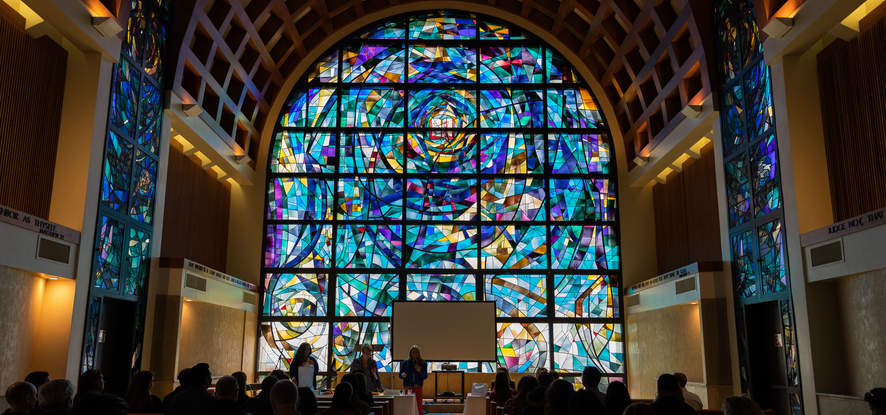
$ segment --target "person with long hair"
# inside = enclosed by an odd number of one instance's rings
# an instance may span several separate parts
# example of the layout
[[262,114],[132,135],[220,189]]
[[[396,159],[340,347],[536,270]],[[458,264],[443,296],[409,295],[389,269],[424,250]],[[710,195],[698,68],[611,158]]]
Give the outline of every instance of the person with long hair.
[[351,384],[352,388],[352,400],[354,409],[364,415],[368,415],[371,411],[372,400],[372,396],[366,389],[366,379],[362,373],[349,373],[342,376],[341,381]]
[[409,351],[409,359],[403,361],[400,366],[399,375],[403,382],[403,386],[405,390],[411,390],[415,395],[419,414],[423,414],[423,401],[422,388],[424,380],[428,377],[427,364],[422,358],[419,347],[414,344]]
[[373,358],[373,351],[371,346],[364,344],[359,347],[360,356],[353,361],[350,368],[350,373],[361,373],[366,376],[367,382],[367,392],[371,393],[376,391],[380,392],[383,391],[381,384],[376,361]]
[[510,387],[510,378],[507,370],[499,370],[496,374],[494,385],[489,397],[492,402],[500,406],[505,404],[516,392]]
[[604,401],[605,410],[607,415],[622,415],[624,411],[632,402],[629,392],[625,384],[619,381],[612,381],[608,385]]
[[353,388],[351,384],[347,382],[341,382],[335,387],[333,396],[329,408],[323,413],[326,415],[358,415],[359,413],[353,406]]
[[[308,343],[302,343],[297,350],[290,363],[290,368],[289,377],[297,380],[297,385],[301,387],[311,387],[315,389],[317,388],[316,379],[319,373],[319,366],[317,360],[311,355],[312,351],[311,345]],[[310,379],[299,379],[299,369],[303,367],[308,367],[312,366],[313,377],[312,375]]]
[[520,415],[528,405],[528,394],[538,387],[538,381],[534,376],[528,375],[524,375],[520,380],[517,386],[517,393],[504,404],[503,415]]
[[134,375],[126,396],[128,404],[128,411],[136,413],[157,413],[163,411],[161,400],[156,396],[151,394],[154,376],[152,372],[148,371],[140,371]]
[[573,395],[575,392],[573,385],[567,381],[560,379],[553,381],[546,391],[545,398],[545,402],[544,415],[565,415],[570,413],[571,405],[573,401]]

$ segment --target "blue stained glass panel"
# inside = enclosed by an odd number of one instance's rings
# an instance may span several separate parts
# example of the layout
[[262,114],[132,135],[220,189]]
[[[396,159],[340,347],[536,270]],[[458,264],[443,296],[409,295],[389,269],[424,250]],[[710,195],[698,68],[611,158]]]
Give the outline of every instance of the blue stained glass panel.
[[139,103],[139,122],[136,137],[139,144],[153,154],[157,154],[159,148],[161,113],[162,109],[161,100],[161,90],[157,87],[145,77],[141,87],[141,93]]
[[502,90],[483,90],[479,91],[480,123],[480,128],[514,128],[518,127],[537,128],[543,127],[544,121],[544,104],[542,91],[537,90],[504,89]]
[[339,76],[338,72],[339,68],[339,50],[334,50],[315,63],[307,75],[307,82],[333,83],[338,82]]
[[136,114],[139,103],[139,90],[140,76],[136,69],[125,59],[121,59],[115,66],[110,106],[111,111],[109,124],[119,129],[126,134],[133,135],[136,123]]
[[548,126],[558,128],[604,128],[602,115],[589,90],[582,88],[571,88],[569,89],[557,90],[549,89],[547,93],[547,112]]
[[546,217],[544,201],[546,195],[544,187],[544,179],[533,177],[528,178],[503,178],[481,179],[481,196],[480,206],[482,221],[510,221],[514,220],[529,221],[544,221]]
[[753,254],[754,246],[755,242],[753,232],[749,231],[745,231],[730,236],[733,276],[735,287],[735,292],[740,296],[744,298],[750,298],[755,296],[758,292],[756,269],[754,265]]
[[426,15],[413,17],[409,19],[409,39],[416,39],[443,40],[453,40],[474,39],[477,35],[476,23],[474,17],[452,15],[445,13],[431,13]]
[[338,95],[335,88],[312,88],[308,90],[306,120],[308,127],[335,127],[338,110],[337,103]]
[[272,173],[309,173],[334,172],[336,159],[335,134],[331,133],[320,132],[282,131],[277,134],[270,158],[270,168]]
[[129,215],[131,218],[146,224],[151,224],[153,219],[154,203],[156,186],[157,170],[157,161],[152,158],[140,150],[136,150],[135,160],[133,172],[134,180],[129,198],[130,202]]
[[592,226],[570,225],[568,226],[552,226],[550,231],[551,235],[551,254],[552,262],[551,267],[555,269],[619,269],[619,252],[614,229],[610,226]]
[[476,54],[476,49],[459,46],[439,46],[415,45],[410,47],[408,70],[408,83],[471,83],[477,81]]
[[133,146],[109,129],[106,144],[102,175],[101,204],[113,210],[125,212],[128,206],[129,196],[130,177],[133,157]]
[[509,225],[505,226],[481,226],[481,268],[488,269],[547,269],[547,258],[548,250],[546,242],[547,235],[545,226],[524,226]]
[[499,365],[508,369],[509,372],[520,373],[534,373],[539,367],[548,367],[548,352],[549,344],[547,338],[549,325],[545,323],[497,323],[497,355]]
[[304,91],[300,91],[292,95],[294,96],[287,102],[285,107],[281,114],[280,125],[283,127],[303,127],[305,126],[307,110],[307,102],[308,94]]
[[743,101],[744,93],[740,82],[731,87],[724,90],[723,101],[724,115],[720,117],[723,119],[723,128],[724,154],[730,154],[745,142],[746,138],[744,114],[745,105]]
[[98,288],[112,290],[118,290],[121,273],[124,239],[124,235],[123,224],[113,219],[106,216],[101,216],[99,221],[98,232],[96,236],[96,246],[93,269],[94,275],[94,288]]
[[[276,322],[260,323],[259,356],[258,370],[266,372],[278,369],[288,372],[290,363],[295,352],[302,343],[308,343],[312,349],[312,356],[317,359],[319,372],[326,372],[328,365],[328,356],[329,350],[328,337],[330,322],[320,322],[274,321]],[[322,379],[318,379],[319,385]]]
[[275,220],[301,220],[305,219],[322,220],[332,220],[333,194],[333,181],[303,177],[278,177],[271,179],[268,191],[268,199],[267,218]]
[[473,220],[477,214],[477,190],[476,181],[469,178],[406,178],[406,218],[422,220],[451,220],[464,221]]
[[393,302],[397,300],[399,295],[399,276],[395,274],[339,274],[337,282],[336,315],[343,317],[390,317]]
[[373,357],[376,363],[378,372],[391,372],[395,370],[392,365],[391,344],[391,334],[390,323],[386,322],[335,322],[332,330],[333,338],[333,359],[335,370],[341,372],[347,372],[358,355],[356,346],[367,345],[381,347],[378,351],[373,350]]
[[282,267],[305,268],[329,268],[331,263],[332,225],[306,224],[302,225],[286,224],[267,225],[266,233],[265,266],[269,268]]
[[757,216],[764,215],[782,207],[780,179],[778,165],[778,157],[777,142],[773,131],[765,136],[758,142],[753,150],[751,167],[753,171],[754,211]]
[[554,275],[555,317],[582,318],[616,318],[620,317],[618,282],[617,277],[608,275]]
[[405,23],[400,19],[393,19],[382,23],[378,26],[362,33],[358,38],[367,39],[404,39],[406,34]]
[[369,132],[359,132],[357,133],[345,133],[340,136],[339,157],[340,162],[339,167],[341,173],[403,173],[403,134]]
[[151,233],[134,228],[130,228],[127,249],[128,273],[124,288],[124,294],[129,295],[141,295],[141,291],[146,281],[150,264],[150,249]]
[[426,274],[409,274],[407,277],[406,296],[408,301],[472,301],[476,300],[476,278],[472,275],[442,274],[424,275]]
[[403,82],[405,63],[405,51],[401,45],[380,45],[365,44],[357,46],[347,46],[342,49],[342,72],[343,82],[350,83],[394,83]]
[[398,268],[401,264],[402,240],[400,235],[401,231],[401,225],[372,225],[344,224],[338,226],[336,245],[336,267],[341,268]]
[[337,218],[349,220],[398,220],[402,218],[403,205],[402,192],[402,178],[361,178],[343,178],[339,180],[337,199],[338,203]]
[[607,134],[550,134],[548,138],[548,162],[553,174],[576,174],[601,173],[606,174],[610,173],[611,159],[610,148]]
[[555,178],[549,179],[550,187],[550,213],[552,221],[584,221],[588,220],[601,221],[614,221],[616,217],[616,198],[614,184],[607,179]]
[[481,173],[488,174],[504,173],[511,174],[543,173],[544,157],[545,146],[544,136],[540,134],[506,133],[489,133],[481,135],[480,159]]
[[542,275],[485,275],[485,300],[496,302],[497,317],[523,318],[547,317],[546,276]]
[[546,48],[545,54],[546,54],[547,81],[550,83],[574,83],[579,82],[579,77],[575,71],[565,58],[551,50],[550,48]]
[[751,185],[748,171],[749,167],[747,159],[745,155],[741,155],[725,163],[725,169],[729,223],[731,227],[744,222],[749,218],[751,208]]
[[471,91],[465,90],[431,89],[421,89],[410,93],[408,104],[409,121],[408,125],[412,127],[425,128],[469,128],[475,126],[476,110],[476,99]]
[[554,371],[580,372],[587,366],[595,366],[603,373],[624,373],[624,359],[625,355],[623,331],[621,324],[613,323],[600,324],[596,323],[585,324],[555,323],[553,327]]
[[488,46],[479,48],[480,58],[480,67],[479,82],[484,83],[543,83],[543,69],[541,48],[524,46],[518,47],[496,46]]
[[409,172],[445,173],[455,174],[460,173],[474,173],[476,169],[477,138],[476,134],[465,132],[441,131],[431,131],[427,132],[408,133],[405,152]]
[[505,40],[513,40],[526,39],[526,36],[519,29],[498,23],[479,19],[476,21],[480,39]]
[[342,127],[360,127],[385,128],[402,127],[404,120],[402,101],[405,91],[381,87],[374,88],[346,89],[342,95],[342,111],[340,123]]
[[300,274],[285,273],[281,274],[265,274],[264,287],[263,315],[268,316],[297,317],[311,317],[327,315],[327,289],[328,279],[325,274]]
[[443,269],[477,269],[478,260],[477,255],[478,231],[476,227],[452,224],[438,224],[436,225],[407,225],[405,232],[405,240],[404,259],[408,268]]
[[750,71],[746,73],[744,81],[744,87],[748,94],[749,110],[747,114],[751,119],[749,120],[754,136],[761,136],[769,131],[773,127],[774,121],[774,110],[772,101],[771,86],[771,75],[769,67],[761,60],[752,67]]
[[781,219],[765,223],[757,229],[757,235],[759,243],[760,271],[760,276],[764,294],[780,292],[787,290],[787,254],[784,245],[784,235]]

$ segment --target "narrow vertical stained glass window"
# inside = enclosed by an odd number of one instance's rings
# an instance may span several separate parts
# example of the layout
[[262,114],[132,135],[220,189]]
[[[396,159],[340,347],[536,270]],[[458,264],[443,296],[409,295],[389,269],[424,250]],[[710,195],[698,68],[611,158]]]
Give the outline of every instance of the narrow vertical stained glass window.
[[[372,344],[380,371],[397,370],[390,353],[390,322],[393,301],[488,301],[496,304],[497,357],[495,362],[453,362],[462,370],[532,372],[541,367],[576,372],[593,364],[610,379],[624,379],[616,171],[608,129],[594,96],[570,63],[557,51],[513,25],[469,13],[443,11],[400,16],[366,27],[322,55],[301,78],[281,110],[270,148],[266,194],[260,372],[287,365],[294,349],[302,340],[316,344],[314,354],[330,372],[349,370],[357,345]],[[748,192],[753,192],[751,172],[747,170]]]

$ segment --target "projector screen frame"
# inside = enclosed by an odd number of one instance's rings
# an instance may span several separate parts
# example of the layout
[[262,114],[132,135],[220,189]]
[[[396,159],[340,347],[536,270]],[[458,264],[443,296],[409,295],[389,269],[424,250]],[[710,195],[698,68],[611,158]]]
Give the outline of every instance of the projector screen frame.
[[[497,309],[494,301],[442,301],[438,300],[432,301],[420,301],[396,300],[391,303],[391,341],[390,339],[391,349],[392,363],[400,361],[394,358],[395,354],[394,349],[395,344],[394,339],[395,332],[394,327],[394,313],[396,309],[395,305],[398,303],[419,303],[423,304],[432,303],[469,303],[473,304],[482,303],[491,303],[493,308],[493,325],[497,328],[491,332],[492,339],[493,351],[492,355],[496,357],[492,360],[467,360],[464,362],[493,363],[498,363],[497,325],[500,324],[497,314]],[[423,359],[427,362],[441,363],[454,362],[460,362],[464,360],[441,360]]]

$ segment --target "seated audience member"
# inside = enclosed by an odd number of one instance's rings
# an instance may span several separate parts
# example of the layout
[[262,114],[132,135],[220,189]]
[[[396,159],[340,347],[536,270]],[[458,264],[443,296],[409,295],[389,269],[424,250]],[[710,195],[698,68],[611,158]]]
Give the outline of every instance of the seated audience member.
[[285,371],[278,369],[271,372],[270,375],[273,376],[279,380],[285,380],[290,379],[290,377]]
[[273,376],[266,376],[261,383],[261,389],[259,394],[248,400],[244,407],[246,411],[254,415],[272,415],[273,412],[270,401],[270,394],[273,387],[279,380]]
[[513,397],[516,393],[510,386],[510,379],[507,371],[501,371],[501,370],[496,373],[495,381],[492,386],[492,391],[490,392],[489,399],[498,406],[503,406],[507,401]]
[[690,406],[697,411],[703,409],[703,404],[699,396],[687,390],[686,387],[688,380],[687,376],[682,373],[678,372],[673,374],[678,380],[682,393],[684,400],[684,402]]
[[270,396],[271,405],[274,415],[298,415],[298,409],[299,394],[298,387],[289,379],[277,381],[272,388]]
[[617,381],[612,381],[608,386],[604,401],[605,413],[607,415],[622,415],[624,411],[632,402],[627,388],[624,383]]
[[366,390],[366,381],[362,374],[363,373],[349,373],[342,376],[341,382],[349,383],[352,387],[352,405],[358,412],[364,415],[368,415],[371,411],[372,397]]
[[28,382],[15,382],[6,389],[5,398],[9,406],[7,410],[3,412],[3,415],[25,415],[30,414],[35,410],[37,403],[37,390],[35,386]]
[[527,394],[527,404],[525,409],[523,412],[524,415],[543,415],[544,413],[546,389],[540,385]]
[[172,403],[171,408],[167,410],[167,414],[172,415],[186,415],[207,414],[211,413],[215,405],[215,400],[211,394],[207,390],[212,382],[212,378],[210,369],[208,363],[198,363],[192,367],[187,378],[187,383],[185,389],[178,395],[177,395]]
[[721,407],[725,415],[762,415],[762,412],[759,406],[752,400],[743,396],[734,396],[726,399]]
[[128,408],[126,401],[118,396],[104,392],[104,379],[101,372],[93,368],[82,373],[78,380],[78,391],[74,399],[73,406],[74,412],[81,415],[125,415]]
[[[508,374],[510,373],[506,367],[500,367],[502,366],[496,368],[496,373],[497,375],[500,371],[501,372]],[[514,381],[510,379],[510,376],[508,376],[510,388],[513,390],[517,387]],[[495,381],[493,381],[490,386],[491,390],[495,388]]]
[[237,402],[239,387],[237,380],[232,376],[223,376],[216,382],[215,395],[215,405],[213,411],[214,414],[223,415],[246,415],[247,413]]
[[318,405],[316,397],[311,389],[307,387],[298,387],[299,396],[299,400],[298,407],[299,415],[316,415],[318,410]]
[[325,415],[358,415],[357,411],[353,406],[353,388],[351,384],[346,382],[342,382],[336,386],[330,406],[331,407],[324,412]]
[[553,381],[546,391],[545,398],[545,404],[544,415],[565,415],[569,414],[573,400],[574,388],[572,384],[562,379],[558,379]]
[[584,368],[582,375],[582,384],[585,390],[591,392],[602,404],[605,400],[605,394],[600,391],[599,386],[602,376],[601,372],[596,367],[588,366]]
[[190,374],[190,368],[185,368],[178,373],[177,378],[179,385],[163,399],[162,404],[164,412],[168,412],[172,403],[177,395],[183,392],[188,382],[188,377]]
[[42,385],[38,390],[38,406],[41,410],[40,415],[68,415],[73,414],[72,407],[73,409],[74,389],[70,381],[63,379],[59,379],[50,381]]
[[237,404],[242,406],[249,398],[246,393],[247,385],[248,385],[247,376],[243,371],[237,371],[239,372],[234,372],[231,376],[235,378],[238,384]]
[[530,375],[524,375],[520,380],[517,387],[517,391],[515,395],[505,403],[503,413],[505,415],[521,415],[522,413],[528,405],[528,396],[531,391],[538,387],[538,380],[534,377]]
[[36,387],[39,391],[40,386],[47,383],[51,380],[48,372],[42,371],[36,371],[30,373],[25,377],[24,381],[30,383]]
[[158,413],[163,411],[162,403],[158,397],[150,393],[153,386],[153,373],[149,371],[140,371],[133,376],[126,398],[128,405],[128,411],[134,413]]
[[635,403],[628,406],[623,413],[623,415],[657,415],[657,414],[653,406],[647,404],[641,403]]
[[886,415],[886,389],[882,388],[875,388],[868,392],[864,395],[864,399],[868,404],[871,411],[872,415]]
[[[604,406],[602,401],[590,391],[586,389],[582,389],[572,394],[571,400],[569,403],[570,413],[574,415],[605,415]],[[556,384],[559,381],[555,381]]]
[[671,374],[663,374],[658,379],[657,384],[658,394],[652,405],[655,410],[657,415],[695,415],[695,410],[684,402],[681,390],[677,378]]
[[554,378],[552,374],[546,370],[541,372],[536,375],[539,385],[539,387],[545,390],[549,387],[554,380]]

